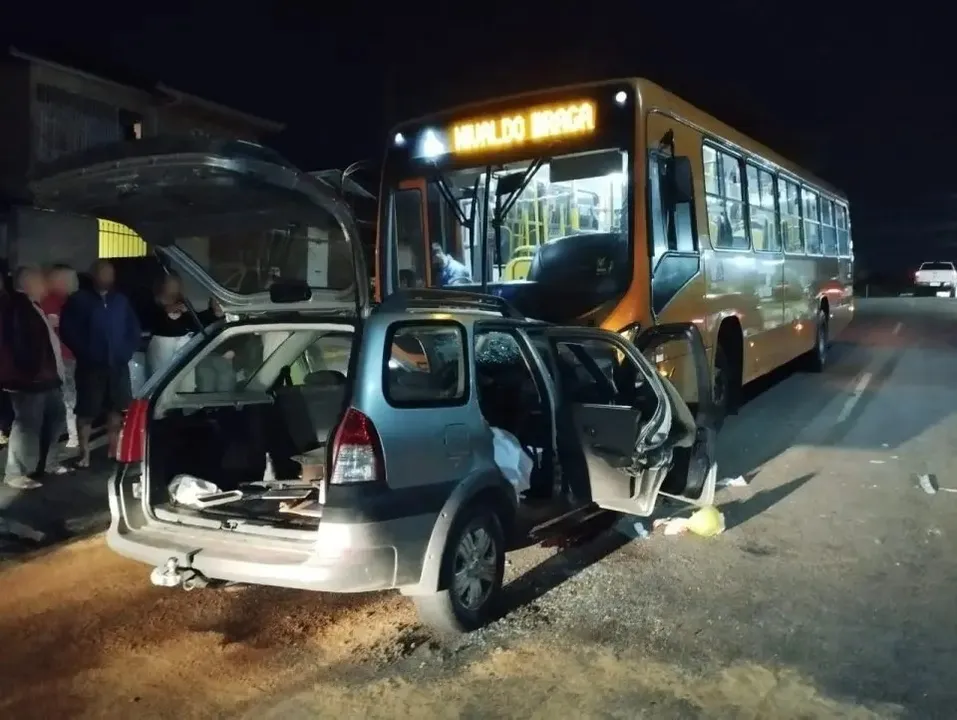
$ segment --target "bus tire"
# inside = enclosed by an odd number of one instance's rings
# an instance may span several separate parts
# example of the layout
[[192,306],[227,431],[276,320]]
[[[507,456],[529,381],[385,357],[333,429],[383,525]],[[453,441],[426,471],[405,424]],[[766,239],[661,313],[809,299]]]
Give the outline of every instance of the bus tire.
[[715,416],[715,429],[720,430],[729,414],[733,414],[736,410],[741,385],[742,371],[741,353],[733,351],[741,346],[740,333],[736,333],[733,327],[728,323],[724,323],[719,330],[718,338],[715,349],[713,391],[713,396]]
[[806,353],[805,358],[805,367],[807,371],[815,373],[821,373],[826,368],[829,339],[829,321],[828,314],[824,307],[819,307],[815,323],[815,336],[814,345],[811,350]]

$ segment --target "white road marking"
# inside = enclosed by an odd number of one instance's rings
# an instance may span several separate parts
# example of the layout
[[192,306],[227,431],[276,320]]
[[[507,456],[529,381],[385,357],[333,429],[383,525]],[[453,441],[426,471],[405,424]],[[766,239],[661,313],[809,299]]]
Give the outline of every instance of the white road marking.
[[843,422],[848,418],[870,382],[872,378],[872,373],[864,373],[858,382],[852,394],[845,403],[835,421],[835,425]]
[[902,322],[898,322],[894,327],[892,331],[892,335],[897,335],[901,329],[902,327]]

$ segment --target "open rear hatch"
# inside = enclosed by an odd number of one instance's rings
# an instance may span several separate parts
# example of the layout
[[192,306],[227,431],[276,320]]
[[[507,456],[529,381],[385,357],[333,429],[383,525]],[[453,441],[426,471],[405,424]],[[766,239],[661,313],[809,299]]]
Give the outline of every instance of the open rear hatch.
[[[361,314],[368,306],[369,283],[357,230],[347,204],[330,187],[264,147],[241,141],[193,137],[157,137],[137,141],[105,145],[39,167],[30,186],[35,205],[46,209],[113,220],[131,228],[176,269],[220,302],[226,312],[237,314],[273,310],[333,310]],[[311,292],[297,301],[276,302],[267,290],[277,279],[307,286]]]
[[[95,148],[40,168],[31,184],[34,202],[40,208],[116,221],[137,232],[168,269],[179,273],[194,305],[216,298],[227,318],[211,326],[182,352],[179,362],[150,379],[129,413],[142,435],[140,454],[146,471],[139,492],[120,490],[121,503],[138,496],[147,515],[216,528],[229,519],[294,528],[318,524],[318,508],[296,507],[316,502],[326,457],[325,446],[348,398],[348,361],[368,305],[369,284],[356,228],[347,204],[328,186],[261,146],[240,141],[193,137],[162,137]],[[190,508],[170,500],[170,486],[177,479],[195,484],[200,495],[205,481],[226,492],[243,491],[243,499],[208,493]]]

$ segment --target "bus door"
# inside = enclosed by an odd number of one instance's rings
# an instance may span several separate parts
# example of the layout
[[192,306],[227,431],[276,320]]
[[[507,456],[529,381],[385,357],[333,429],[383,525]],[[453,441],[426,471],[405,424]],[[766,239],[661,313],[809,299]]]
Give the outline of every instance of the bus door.
[[[700,134],[671,118],[657,113],[650,113],[647,118],[646,133],[648,152],[648,193],[650,224],[649,252],[651,265],[652,303],[653,317],[660,322],[693,320],[687,314],[704,316],[703,291],[697,294],[698,302],[676,303],[676,298],[700,272],[701,266],[697,230],[694,183],[691,158],[695,155],[700,156]],[[680,316],[661,318],[670,304]]]
[[[385,253],[385,260],[380,254],[378,273],[393,273],[392,264],[397,268],[394,278],[400,288],[434,286],[432,262],[432,247],[436,245],[471,269],[473,265],[471,254],[472,246],[470,229],[462,226],[449,204],[444,201],[436,184],[424,178],[414,178],[401,181],[398,190],[394,195],[393,222],[397,229],[395,246],[391,250],[379,245],[379,253]],[[472,198],[458,201],[465,218],[470,216]],[[381,300],[383,283],[380,279],[377,283],[377,299]],[[389,237],[387,232],[382,232],[380,238],[384,240]]]
[[[382,300],[383,290],[387,285],[381,276],[388,273],[400,288],[427,286],[431,277],[430,246],[425,199],[427,191],[425,179],[417,178],[402,181],[393,196],[392,223],[397,230],[394,244],[391,248],[379,247],[379,253],[385,253],[386,263],[380,255],[379,276],[376,285],[378,300]],[[380,230],[380,235],[385,238],[389,235]]]

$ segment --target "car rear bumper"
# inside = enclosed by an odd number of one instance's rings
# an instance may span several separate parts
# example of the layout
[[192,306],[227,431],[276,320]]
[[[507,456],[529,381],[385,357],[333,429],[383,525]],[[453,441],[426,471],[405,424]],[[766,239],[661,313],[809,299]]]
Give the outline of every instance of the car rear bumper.
[[107,538],[108,546],[118,554],[157,568],[173,566],[184,574],[197,575],[205,579],[318,591],[344,593],[386,590],[417,582],[421,575],[423,559],[434,518],[408,518],[368,524],[340,524],[321,522],[313,541],[266,537],[233,531],[215,530],[155,522],[135,531],[114,514]]
[[914,293],[924,293],[951,292],[957,287],[957,283],[951,281],[934,283],[917,281],[914,285]]

